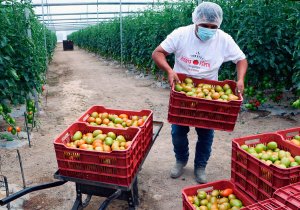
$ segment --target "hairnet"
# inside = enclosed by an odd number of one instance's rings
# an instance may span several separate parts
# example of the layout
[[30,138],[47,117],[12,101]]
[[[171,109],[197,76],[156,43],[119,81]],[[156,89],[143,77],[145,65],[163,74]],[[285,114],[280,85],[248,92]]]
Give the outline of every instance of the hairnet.
[[210,2],[203,2],[197,6],[192,14],[192,17],[193,23],[198,24],[205,23],[216,24],[219,28],[221,24],[223,19],[223,13],[222,9],[218,4]]

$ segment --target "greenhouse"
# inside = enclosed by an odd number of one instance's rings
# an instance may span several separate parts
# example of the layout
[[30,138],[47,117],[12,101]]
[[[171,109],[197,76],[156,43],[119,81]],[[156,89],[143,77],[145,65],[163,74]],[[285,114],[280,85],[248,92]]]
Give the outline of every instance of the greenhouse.
[[40,209],[51,210],[74,209],[189,210],[264,210],[283,209],[300,210],[300,172],[300,2],[292,0],[125,0],[0,0],[0,209],[25,210]]

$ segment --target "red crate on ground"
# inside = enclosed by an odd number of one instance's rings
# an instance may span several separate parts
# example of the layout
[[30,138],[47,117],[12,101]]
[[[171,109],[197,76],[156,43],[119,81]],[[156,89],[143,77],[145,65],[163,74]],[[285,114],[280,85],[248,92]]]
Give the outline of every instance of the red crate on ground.
[[[294,136],[299,135],[300,135],[300,127],[294,127],[296,128],[292,128],[284,130],[277,131],[277,133],[281,135],[282,136],[284,140],[292,140]],[[294,144],[289,141],[286,141],[290,144],[294,145],[296,144]],[[295,145],[298,146],[300,149],[300,145]]]
[[278,133],[266,133],[265,134],[261,134],[250,136],[234,139],[232,143],[232,154],[231,177],[237,187],[247,192],[252,199],[259,201],[271,198],[275,190],[293,183],[300,182],[300,166],[292,167],[284,169],[276,166],[274,164],[268,165],[262,162],[242,149],[241,145],[245,144],[249,146],[254,146],[260,143],[266,144],[271,141],[277,142],[278,148],[288,151],[294,156],[299,155],[300,153],[300,149],[293,145],[287,144]]
[[293,210],[283,204],[277,200],[273,198],[272,198],[265,200],[248,206],[241,209],[244,210]]
[[197,194],[197,190],[202,190],[208,193],[210,193],[214,190],[223,190],[227,188],[229,188],[233,189],[233,194],[235,194],[237,198],[237,199],[241,200],[244,206],[247,206],[252,204],[253,202],[250,198],[246,196],[246,193],[244,193],[235,187],[235,186],[232,181],[226,180],[221,180],[219,181],[213,182],[205,184],[201,184],[187,187],[182,190],[183,208],[183,210],[193,210],[195,209],[192,205],[188,200],[188,196],[196,195]]
[[[239,99],[233,101],[225,102],[214,100],[208,100],[200,98],[185,96],[187,94],[175,91],[175,86],[173,85],[170,95],[168,115],[168,121],[172,124],[204,128],[220,130],[229,131],[233,131],[243,99],[241,94],[238,95]],[[234,92],[236,88],[236,82],[230,80],[220,81],[215,81],[203,79],[192,78],[195,85],[202,83],[215,85],[219,85],[223,87],[227,83],[230,87]],[[180,80],[183,81],[187,76],[183,74],[178,74]]]
[[[61,175],[84,179],[89,180],[96,181],[124,186],[129,186],[131,182],[138,170],[140,164],[143,157],[141,141],[140,128],[117,129],[109,127],[88,126],[84,123],[79,123],[79,122],[71,125],[56,138],[54,142],[54,146],[58,165],[59,172]],[[132,142],[131,146],[127,149],[122,151],[117,151],[105,152],[84,150],[80,149],[67,147],[66,143],[70,142],[72,137],[76,131],[80,131],[83,133],[92,132],[97,129],[101,129],[104,133],[113,132],[117,135],[123,135],[126,140],[131,140]]]
[[[106,112],[109,114],[114,114],[118,115],[122,114],[126,114],[130,117],[135,116],[143,117],[141,116],[149,116],[141,127],[140,125],[141,131],[140,135],[142,136],[141,142],[144,155],[149,148],[149,147],[152,140],[153,128],[153,111],[149,110],[134,111],[128,110],[122,110],[106,108],[103,106],[96,105],[91,107],[76,121],[80,122],[84,122],[88,124],[89,125],[87,122],[88,117],[94,112],[102,113]],[[104,126],[99,126],[102,127]]]
[[277,189],[273,195],[273,197],[293,210],[300,210],[300,182],[293,184],[288,186]]

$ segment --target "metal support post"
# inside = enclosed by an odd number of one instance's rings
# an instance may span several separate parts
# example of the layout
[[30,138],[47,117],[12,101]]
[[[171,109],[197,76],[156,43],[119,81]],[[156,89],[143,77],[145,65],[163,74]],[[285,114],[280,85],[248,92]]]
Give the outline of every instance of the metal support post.
[[120,0],[120,15],[119,13],[120,19],[120,44],[121,60],[121,69],[123,66],[123,32],[122,17],[122,0]]

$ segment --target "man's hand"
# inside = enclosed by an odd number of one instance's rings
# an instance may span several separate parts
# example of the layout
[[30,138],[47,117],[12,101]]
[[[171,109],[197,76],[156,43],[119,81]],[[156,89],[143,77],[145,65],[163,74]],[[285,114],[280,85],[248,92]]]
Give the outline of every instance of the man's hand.
[[244,81],[243,80],[239,80],[238,79],[237,84],[236,90],[237,88],[236,92],[237,90],[237,94],[241,93],[242,95],[244,91]]
[[159,46],[153,51],[152,56],[152,57],[154,61],[158,67],[166,72],[167,72],[168,76],[168,80],[171,88],[175,80],[175,82],[180,82],[180,81],[177,75],[170,66],[167,62],[166,57],[169,54],[160,46]]
[[239,61],[238,60],[237,65],[237,93],[239,93],[243,94],[244,88],[244,80],[248,65],[248,63],[246,59],[244,59]]
[[178,83],[176,82],[180,83],[180,81],[177,74],[173,71],[172,71],[168,73],[168,80],[171,88],[173,84],[174,82]]

